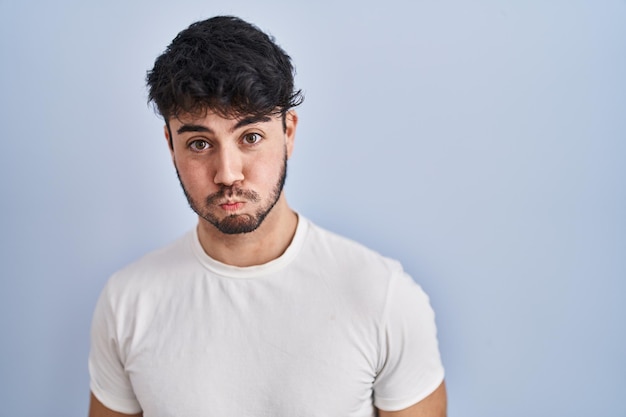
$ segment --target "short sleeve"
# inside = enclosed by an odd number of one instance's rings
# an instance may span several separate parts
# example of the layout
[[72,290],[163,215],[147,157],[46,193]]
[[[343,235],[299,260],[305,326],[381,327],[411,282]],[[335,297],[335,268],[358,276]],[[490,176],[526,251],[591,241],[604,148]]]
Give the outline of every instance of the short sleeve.
[[402,272],[392,278],[388,291],[381,335],[380,348],[381,356],[379,360],[380,368],[374,383],[374,403],[377,408],[387,411],[398,411],[413,405],[425,398],[440,385],[444,377],[444,370],[439,353],[435,317],[427,295],[409,276]]
[[116,322],[108,287],[105,287],[97,303],[92,321],[91,336],[91,347],[89,356],[90,388],[95,397],[108,408],[121,413],[134,414],[142,411],[133,391],[131,383],[124,366],[120,351],[120,346]]

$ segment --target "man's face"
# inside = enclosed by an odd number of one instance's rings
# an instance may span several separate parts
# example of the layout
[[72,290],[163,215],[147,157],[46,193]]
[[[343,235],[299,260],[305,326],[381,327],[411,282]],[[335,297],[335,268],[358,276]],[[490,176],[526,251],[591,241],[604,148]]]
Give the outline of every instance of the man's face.
[[178,176],[190,206],[200,218],[214,226],[224,234],[248,233],[257,229],[281,197],[286,174],[286,162],[292,151],[297,118],[294,112],[286,114],[286,129],[281,116],[225,118],[209,111],[205,116],[196,117],[188,115],[170,119],[166,135],[171,142],[171,152]]

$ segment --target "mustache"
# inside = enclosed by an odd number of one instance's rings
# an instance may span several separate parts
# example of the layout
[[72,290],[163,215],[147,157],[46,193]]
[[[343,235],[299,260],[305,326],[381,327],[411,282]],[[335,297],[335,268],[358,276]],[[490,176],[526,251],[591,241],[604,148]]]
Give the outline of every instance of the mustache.
[[223,187],[218,191],[210,195],[206,199],[206,203],[209,205],[215,205],[220,203],[229,198],[236,197],[245,199],[251,202],[257,202],[261,200],[259,194],[254,191],[231,187]]

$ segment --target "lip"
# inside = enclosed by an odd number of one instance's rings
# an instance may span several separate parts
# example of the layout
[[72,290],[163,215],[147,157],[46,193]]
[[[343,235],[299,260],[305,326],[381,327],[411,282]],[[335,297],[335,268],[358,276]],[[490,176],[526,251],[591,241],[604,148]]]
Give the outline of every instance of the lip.
[[226,202],[228,203],[223,203],[219,205],[223,210],[228,211],[235,211],[241,208],[244,204],[243,202]]

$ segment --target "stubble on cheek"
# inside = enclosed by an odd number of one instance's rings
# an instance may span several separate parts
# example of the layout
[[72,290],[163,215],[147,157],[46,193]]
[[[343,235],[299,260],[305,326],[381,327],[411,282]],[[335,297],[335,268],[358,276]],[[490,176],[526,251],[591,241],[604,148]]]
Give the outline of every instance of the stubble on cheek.
[[261,197],[257,192],[236,187],[222,187],[216,192],[207,196],[204,200],[204,206],[202,207],[194,200],[182,181],[178,168],[175,166],[177,175],[181,186],[191,209],[200,217],[215,227],[221,232],[225,234],[239,234],[252,232],[258,228],[277,202],[283,189],[286,180],[287,160],[286,148],[283,163],[279,176],[279,178],[273,189],[267,206],[260,207],[254,214],[247,213],[233,214],[228,215],[220,220],[215,212],[221,209],[218,205],[234,197],[241,198],[250,203],[258,203],[262,201]]

